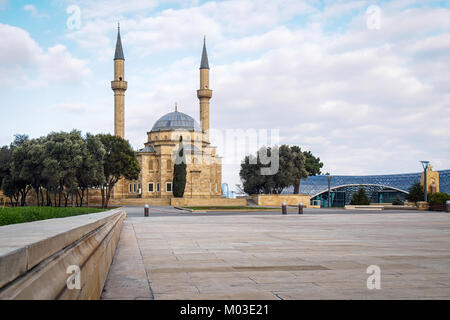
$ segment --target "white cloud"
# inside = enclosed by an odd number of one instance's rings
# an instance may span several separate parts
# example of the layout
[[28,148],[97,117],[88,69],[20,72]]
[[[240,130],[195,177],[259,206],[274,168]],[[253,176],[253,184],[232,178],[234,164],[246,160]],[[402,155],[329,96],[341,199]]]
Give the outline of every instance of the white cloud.
[[2,40],[0,43],[0,70],[9,77],[2,77],[0,83],[8,85],[18,84],[22,86],[41,86],[49,82],[54,81],[72,83],[82,82],[84,78],[90,75],[90,71],[85,62],[72,56],[64,45],[56,45],[46,50],[42,49],[31,37],[28,32],[20,28],[4,24],[0,24],[0,37]]
[[[108,1],[79,2],[82,12],[81,30],[67,31],[66,39],[76,42],[95,61],[104,59],[113,70],[111,60],[114,50],[116,21],[120,19],[123,43],[126,56],[126,77],[130,85],[126,95],[126,136],[136,148],[146,141],[146,133],[160,116],[172,110],[176,100],[180,110],[198,119],[198,101],[196,94],[202,35],[206,34],[211,72],[213,95],[211,102],[211,125],[215,128],[280,128],[282,143],[297,144],[319,156],[325,164],[324,170],[336,174],[381,174],[419,171],[418,159],[429,158],[438,170],[450,167],[450,134],[448,130],[450,119],[450,40],[450,12],[449,8],[429,7],[421,1],[398,1],[380,4],[382,15],[381,30],[367,29],[365,9],[373,2],[361,1],[326,3],[325,11],[314,8],[314,2],[294,1],[212,1],[199,4],[195,1],[182,4],[180,8],[155,11],[160,6],[156,2],[135,0],[124,5]],[[0,51],[0,61],[12,61],[6,68],[13,68],[15,77],[19,77],[20,71],[40,66],[41,77],[52,81],[51,74],[64,81],[87,78],[88,70],[83,62],[72,57],[62,45],[43,50],[21,28],[2,35],[0,26],[0,36],[7,39],[10,48]],[[110,98],[109,106],[96,113],[90,111],[90,117],[102,118],[101,129],[112,127],[113,94],[105,92],[111,78],[105,78],[101,99]],[[239,164],[224,166],[224,179],[232,186],[238,182]],[[170,55],[179,52],[191,52],[185,57],[159,63],[152,60],[157,53]],[[91,105],[66,102],[56,107],[71,113],[84,110]],[[330,20],[339,31],[330,29]],[[61,67],[56,67],[49,61],[57,61]],[[421,9],[409,7],[421,4]],[[138,60],[143,62],[142,66],[135,65]],[[345,16],[345,22],[338,23]]]
[[32,16],[33,17],[39,19],[48,18],[49,16],[45,14],[39,12],[37,8],[34,5],[28,4],[24,6],[24,10],[30,12]]

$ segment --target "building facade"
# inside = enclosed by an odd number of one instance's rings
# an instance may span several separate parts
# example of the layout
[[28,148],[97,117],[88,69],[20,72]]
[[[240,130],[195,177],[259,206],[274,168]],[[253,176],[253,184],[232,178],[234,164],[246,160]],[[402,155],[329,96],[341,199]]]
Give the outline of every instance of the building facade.
[[[196,91],[199,102],[200,124],[192,117],[177,110],[177,104],[173,111],[161,116],[147,133],[147,138],[143,148],[136,153],[141,169],[138,180],[132,181],[122,180],[114,187],[113,199],[127,198],[172,199],[174,162],[179,148],[180,137],[182,137],[187,168],[186,184],[184,198],[221,198],[222,159],[216,153],[216,147],[210,145],[209,136],[210,100],[212,96],[212,91],[209,86],[209,66],[206,48],[206,43],[204,38],[200,69],[200,88]],[[110,83],[114,94],[114,134],[125,139],[125,125],[124,118],[126,82],[124,73],[125,63],[119,28],[114,59],[114,80]]]
[[[300,188],[300,193],[308,194],[311,199],[311,204],[319,204],[323,207],[333,206],[334,207],[342,207],[349,204],[354,193],[358,192],[360,187],[364,188],[372,203],[391,203],[398,198],[404,200],[410,187],[417,182],[423,183],[424,179],[424,172],[397,174],[383,175],[351,176],[335,175],[331,176],[323,175],[313,176],[301,181]],[[430,165],[427,171],[427,189],[429,194],[436,192],[441,192],[450,193],[450,170],[445,170],[433,171]],[[282,191],[288,194],[293,192],[293,186]]]

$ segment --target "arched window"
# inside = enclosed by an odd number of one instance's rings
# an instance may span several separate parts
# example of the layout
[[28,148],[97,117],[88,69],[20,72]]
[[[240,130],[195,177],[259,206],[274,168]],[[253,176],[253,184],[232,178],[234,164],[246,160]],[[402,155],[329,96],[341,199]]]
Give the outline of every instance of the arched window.
[[153,159],[150,159],[149,162],[149,169],[152,170],[154,169],[153,164]]

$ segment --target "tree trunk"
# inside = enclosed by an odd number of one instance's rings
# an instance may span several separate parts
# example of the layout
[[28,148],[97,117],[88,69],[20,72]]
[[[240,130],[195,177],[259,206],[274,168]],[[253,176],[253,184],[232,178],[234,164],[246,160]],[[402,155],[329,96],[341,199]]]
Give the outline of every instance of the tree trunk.
[[36,197],[37,201],[37,206],[40,206],[39,193],[39,188],[35,188]]
[[101,207],[104,208],[105,198],[104,186],[101,186],[101,193],[102,199],[102,203]]
[[298,180],[294,183],[294,189],[293,193],[295,194],[299,194],[300,184],[301,179],[300,181],[300,179]]
[[89,188],[88,186],[86,191],[87,193],[87,201],[86,206],[89,207]]
[[109,201],[110,197],[111,187],[109,186],[107,186],[106,190],[106,194],[105,207],[104,206],[105,210],[108,206]]
[[[84,194],[85,190],[84,188],[80,188],[79,191],[78,193],[77,191],[77,198],[81,199],[80,200],[80,205],[78,206],[82,207],[83,205]],[[77,203],[78,205],[78,202]]]

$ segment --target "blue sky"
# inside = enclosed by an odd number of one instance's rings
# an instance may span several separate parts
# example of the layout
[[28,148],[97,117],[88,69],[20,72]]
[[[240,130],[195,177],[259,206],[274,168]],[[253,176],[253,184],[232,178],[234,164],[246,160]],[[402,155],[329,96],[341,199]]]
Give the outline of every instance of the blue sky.
[[[53,131],[79,129],[84,132],[113,132],[113,93],[110,88],[117,21],[121,22],[122,37],[126,61],[126,79],[129,83],[126,99],[126,137],[135,149],[142,146],[154,122],[164,114],[173,110],[174,103],[178,101],[179,109],[198,120],[199,107],[196,93],[203,35],[206,35],[211,74],[211,127],[221,129],[280,129],[280,143],[295,144],[320,156],[325,164],[325,170],[335,174],[374,174],[416,172],[420,170],[419,160],[429,159],[436,169],[448,169],[450,165],[450,29],[449,1],[302,1],[296,0],[274,1],[153,1],[130,0],[71,1],[67,0],[40,1],[0,0],[0,44],[1,98],[0,145],[9,144],[15,133],[25,133],[35,138]],[[239,163],[224,165],[223,180],[233,185],[238,182]],[[66,9],[74,5],[80,9],[80,28],[70,29],[66,23],[72,15]],[[217,140],[219,152],[227,163],[227,152]]]

